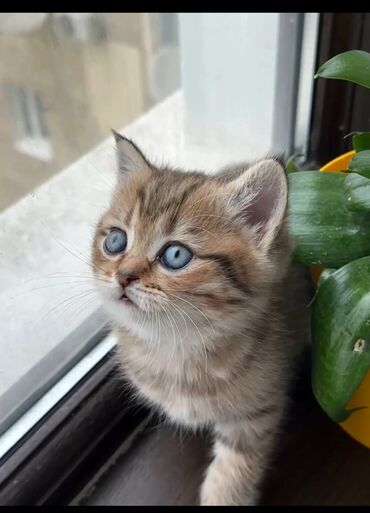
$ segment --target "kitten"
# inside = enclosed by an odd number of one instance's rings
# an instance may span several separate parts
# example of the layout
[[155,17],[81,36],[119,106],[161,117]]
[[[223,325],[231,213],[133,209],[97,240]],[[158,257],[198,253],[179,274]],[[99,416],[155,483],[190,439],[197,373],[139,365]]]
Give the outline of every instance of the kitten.
[[200,495],[201,505],[249,505],[257,503],[260,483],[271,457],[288,401],[288,389],[294,371],[296,358],[303,346],[302,327],[305,323],[306,313],[299,298],[301,281],[291,265],[292,245],[287,232],[287,182],[284,167],[275,159],[266,159],[253,165],[209,176],[202,173],[158,168],[149,162],[135,144],[115,133],[119,172],[118,182],[109,210],[98,223],[92,255],[98,289],[118,335],[118,349],[124,372],[142,397],[165,413],[173,422],[192,427],[208,427],[214,431],[214,458],[207,471]]

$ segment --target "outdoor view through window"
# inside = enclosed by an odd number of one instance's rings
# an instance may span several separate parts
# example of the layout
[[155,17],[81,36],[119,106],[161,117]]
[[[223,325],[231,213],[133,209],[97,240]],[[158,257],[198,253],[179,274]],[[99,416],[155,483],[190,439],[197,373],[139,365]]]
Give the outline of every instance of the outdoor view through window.
[[[17,385],[55,348],[97,307],[97,298],[93,291],[88,265],[89,247],[96,210],[103,209],[111,181],[95,160],[94,153],[88,154],[97,144],[109,137],[111,128],[119,130],[132,122],[179,87],[180,73],[178,62],[178,31],[176,14],[120,13],[101,14],[89,13],[2,13],[0,17],[0,136],[1,158],[0,181],[0,324],[1,328],[0,339],[0,432],[7,427],[5,419],[23,397],[17,397]],[[72,355],[59,352],[54,364],[56,370]],[[28,378],[27,385],[36,388],[40,384]],[[78,158],[88,153],[87,159],[78,163]],[[108,162],[113,169],[112,155]],[[42,369],[52,375],[52,369]]]
[[[305,96],[309,102],[308,86],[302,82],[295,52],[305,51],[305,62],[309,67],[315,44],[311,13],[115,13],[1,13],[0,18],[0,142],[1,156],[0,179],[0,437],[53,384],[91,349],[91,339],[100,304],[93,285],[89,260],[95,221],[107,206],[115,178],[115,156],[111,128],[132,137],[156,163],[166,162],[190,169],[199,166],[210,172],[231,161],[255,159],[275,148],[286,153],[296,148],[294,108],[303,109],[297,92],[298,84],[305,86]],[[71,340],[71,335],[84,326],[84,334]],[[305,136],[300,115],[299,133]],[[310,70],[301,76],[312,76]]]

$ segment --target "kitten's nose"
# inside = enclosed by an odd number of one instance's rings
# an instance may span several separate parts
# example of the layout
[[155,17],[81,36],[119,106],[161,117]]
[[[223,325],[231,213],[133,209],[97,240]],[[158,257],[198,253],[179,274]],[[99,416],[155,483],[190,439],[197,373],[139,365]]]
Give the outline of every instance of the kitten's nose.
[[118,281],[123,288],[127,287],[132,281],[138,280],[139,277],[134,273],[129,271],[120,271],[117,277]]

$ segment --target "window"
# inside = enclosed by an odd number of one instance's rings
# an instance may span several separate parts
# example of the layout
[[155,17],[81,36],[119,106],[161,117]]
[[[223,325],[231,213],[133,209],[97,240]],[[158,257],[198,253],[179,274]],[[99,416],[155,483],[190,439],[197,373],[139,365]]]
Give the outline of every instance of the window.
[[52,152],[45,122],[40,95],[40,94],[32,90],[28,90],[24,87],[12,85],[6,85],[5,89],[12,119],[14,136],[14,144],[16,149],[21,152],[42,160],[49,161],[52,157]]
[[107,205],[115,179],[115,159],[111,129],[121,131],[138,141],[149,157],[189,169],[199,167],[210,172],[231,161],[253,159],[272,151],[287,155],[295,150],[305,151],[309,123],[318,18],[316,13],[3,13],[0,17],[0,145],[2,160],[0,175],[0,464],[36,425],[107,355],[115,343],[106,339],[106,320],[93,287],[89,263],[90,246],[94,224]]
[[[143,129],[154,136],[157,116],[168,117],[167,110],[148,112],[161,100],[166,100],[179,86],[179,67],[175,65],[178,54],[158,62],[158,51],[163,48],[161,35],[167,24],[173,24],[177,14],[165,18],[148,13],[47,13],[43,16],[35,16],[31,13],[3,13],[0,17],[0,120],[2,163],[0,175],[0,323],[3,327],[0,341],[1,351],[0,376],[0,437],[94,347],[99,338],[92,335],[104,330],[105,317],[99,311],[99,302],[92,283],[89,262],[90,245],[94,223],[109,201],[110,190],[115,178],[115,157],[112,144],[111,129],[136,131],[138,138]],[[16,439],[8,436],[3,451]],[[167,74],[164,82],[160,76],[163,69]],[[170,69],[166,70],[166,62],[171,62]]]

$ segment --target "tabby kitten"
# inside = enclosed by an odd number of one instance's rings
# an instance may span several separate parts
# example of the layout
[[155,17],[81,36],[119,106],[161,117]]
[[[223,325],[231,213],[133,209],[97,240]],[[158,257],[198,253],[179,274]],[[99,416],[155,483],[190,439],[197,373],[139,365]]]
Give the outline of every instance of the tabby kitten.
[[287,179],[282,165],[275,159],[262,160],[254,165],[209,176],[199,172],[189,172],[155,167],[130,140],[115,133],[119,172],[118,183],[109,209],[98,224],[92,254],[97,286],[117,333],[120,359],[125,373],[139,394],[175,422],[190,427],[208,427],[214,432],[214,458],[207,471],[200,495],[201,505],[249,505],[257,503],[259,485],[272,453],[287,403],[287,391],[293,372],[295,359],[302,347],[301,324],[304,318],[298,295],[299,283],[291,266],[291,245],[287,232]]

